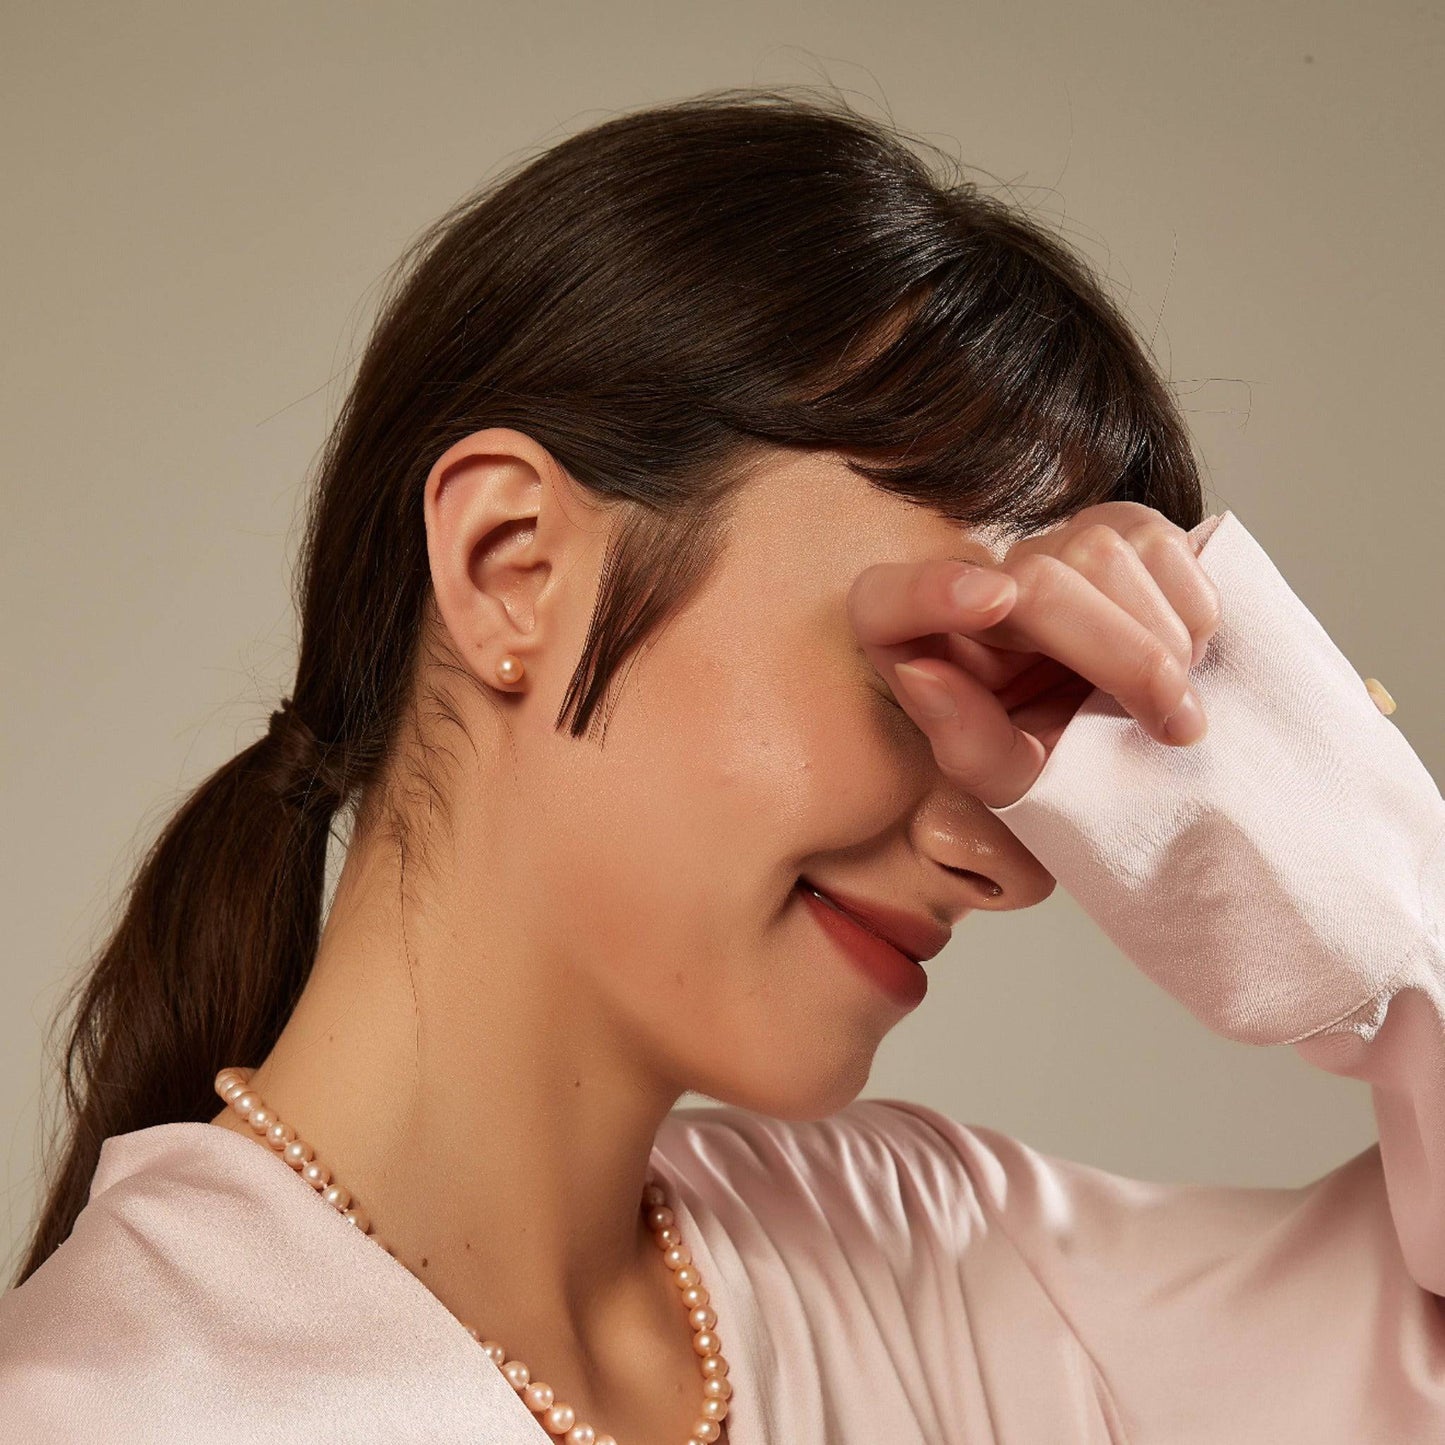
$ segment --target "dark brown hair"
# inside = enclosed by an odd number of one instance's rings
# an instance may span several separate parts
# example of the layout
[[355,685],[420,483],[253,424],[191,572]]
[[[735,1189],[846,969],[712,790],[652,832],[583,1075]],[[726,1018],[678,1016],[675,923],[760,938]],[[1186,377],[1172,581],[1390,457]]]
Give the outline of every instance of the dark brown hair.
[[584,736],[625,659],[697,587],[722,546],[726,499],[759,447],[830,449],[876,485],[956,520],[1024,534],[1108,498],[1139,500],[1189,528],[1204,514],[1199,477],[1182,417],[1139,340],[1090,267],[1036,219],[961,176],[958,162],[831,97],[784,90],[725,90],[612,118],[514,166],[425,229],[400,260],[314,478],[299,569],[300,652],[292,695],[272,730],[202,781],[166,825],[137,869],[110,937],[76,985],[62,1060],[66,1132],[17,1285],[66,1239],[85,1201],[104,1138],[153,1125],[215,1115],[214,1072],[267,1055],[305,984],[321,930],[328,839],[337,810],[367,804],[408,719],[433,606],[421,500],[424,479],[443,450],[479,428],[505,425],[527,432],[615,516],[594,618],[557,722]]

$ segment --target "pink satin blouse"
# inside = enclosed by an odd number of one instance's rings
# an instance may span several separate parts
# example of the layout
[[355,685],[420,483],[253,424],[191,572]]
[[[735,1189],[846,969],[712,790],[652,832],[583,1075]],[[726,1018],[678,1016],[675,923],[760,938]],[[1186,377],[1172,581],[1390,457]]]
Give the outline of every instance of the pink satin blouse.
[[[1029,794],[997,812],[1120,948],[1209,1027],[1240,1042],[1291,1046],[1314,1065],[1370,1084],[1380,1141],[1304,1187],[1252,1188],[1140,1182],[1041,1153],[1016,1139],[903,1100],[865,1099],[818,1123],[781,1122],[734,1108],[680,1108],[664,1122],[653,1151],[715,1302],[733,1380],[730,1445],[1421,1445],[1445,1438],[1445,800],[1409,744],[1232,511],[1197,527],[1201,563],[1221,589],[1225,617],[1193,675],[1211,725],[1205,740],[1185,750],[1158,744],[1104,692],[1085,700]],[[107,1139],[74,1233],[25,1285],[0,1296],[0,1442],[465,1442],[469,1445],[541,1445],[552,1440],[458,1321],[406,1269],[362,1238],[277,1156],[209,1123],[179,1121]]]

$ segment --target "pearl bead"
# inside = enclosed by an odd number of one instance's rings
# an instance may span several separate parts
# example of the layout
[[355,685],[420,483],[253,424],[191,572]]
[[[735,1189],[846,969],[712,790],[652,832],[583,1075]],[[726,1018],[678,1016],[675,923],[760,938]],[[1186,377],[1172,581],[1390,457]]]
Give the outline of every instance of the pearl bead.
[[729,1380],[724,1376],[707,1379],[704,1383],[704,1398],[727,1399],[731,1397],[732,1387]]
[[718,1335],[711,1331],[702,1331],[695,1334],[693,1340],[693,1349],[699,1355],[710,1355],[720,1352],[720,1343]]
[[701,1306],[691,1310],[688,1317],[692,1328],[696,1331],[710,1330],[717,1324],[717,1317],[714,1311],[708,1306]]
[[234,1111],[243,1118],[248,1118],[251,1113],[260,1103],[259,1097],[248,1089],[234,1096],[231,1106]]
[[371,1225],[369,1214],[361,1207],[353,1203],[351,1207],[344,1210],[342,1217],[355,1226],[364,1234],[369,1232]]
[[576,1422],[576,1411],[569,1405],[559,1402],[552,1405],[543,1415],[541,1421],[545,1429],[555,1435],[562,1435],[571,1429]]
[[706,1378],[725,1377],[728,1372],[728,1363],[720,1353],[704,1357],[700,1361],[701,1374]]
[[660,1248],[666,1249],[681,1243],[681,1236],[679,1231],[674,1227],[669,1226],[656,1230],[653,1237]]
[[691,1255],[686,1246],[678,1244],[671,1247],[665,1251],[663,1258],[669,1269],[676,1270],[691,1262]]
[[266,1134],[275,1121],[275,1117],[270,1110],[261,1105],[251,1111],[248,1121],[253,1129],[259,1134]]
[[502,1344],[494,1340],[483,1340],[480,1345],[484,1353],[501,1369],[506,1359],[506,1353]]
[[584,1423],[577,1423],[567,1433],[564,1440],[564,1445],[596,1445],[597,1437],[596,1432],[593,1427]]
[[530,1382],[530,1369],[522,1362],[515,1359],[506,1363],[503,1367],[503,1374],[514,1389],[520,1393]]
[[305,1165],[301,1172],[303,1178],[319,1192],[326,1188],[329,1184],[331,1179],[331,1173],[328,1167],[317,1160],[313,1160]]
[[710,1445],[718,1440],[721,1434],[721,1428],[716,1422],[709,1419],[701,1419],[693,1425],[693,1437],[706,1445]]
[[710,1296],[706,1288],[700,1285],[693,1285],[682,1290],[682,1298],[685,1305],[689,1310],[708,1303]]
[[675,1221],[674,1212],[669,1208],[661,1205],[654,1208],[649,1212],[648,1219],[649,1226],[654,1230],[660,1230],[671,1226]]
[[617,1445],[615,1438],[604,1434],[598,1434],[593,1445]]
[[328,1204],[340,1211],[344,1211],[349,1206],[351,1198],[348,1190],[338,1184],[332,1184],[324,1190],[322,1196]]
[[305,1141],[298,1138],[292,1140],[285,1146],[282,1156],[287,1164],[299,1172],[303,1167],[314,1158],[314,1151],[311,1145]]
[[280,1121],[273,1123],[267,1132],[266,1139],[269,1146],[279,1151],[296,1138],[296,1131],[290,1124]]
[[551,1407],[555,1398],[555,1392],[549,1384],[539,1381],[531,1381],[522,1392],[522,1399],[534,1413],[542,1413]]
[[703,1402],[701,1412],[704,1418],[717,1421],[723,1421],[729,1412],[729,1401],[708,1399]]
[[675,1284],[681,1289],[685,1290],[701,1283],[701,1277],[697,1270],[690,1265],[684,1265],[680,1268],[677,1268],[673,1276]]
[[643,1206],[649,1209],[664,1204],[666,1197],[665,1192],[659,1184],[649,1182],[644,1189],[642,1198]]

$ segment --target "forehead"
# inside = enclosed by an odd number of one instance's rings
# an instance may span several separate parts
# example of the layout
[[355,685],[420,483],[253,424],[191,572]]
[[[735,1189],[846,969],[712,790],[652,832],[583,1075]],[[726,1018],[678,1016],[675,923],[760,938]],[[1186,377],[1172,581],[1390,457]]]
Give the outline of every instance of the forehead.
[[852,470],[840,454],[820,452],[772,452],[759,461],[738,492],[729,548],[736,565],[830,585],[876,562],[950,558],[984,563],[999,562],[1007,549],[1002,529],[968,526],[882,489]]

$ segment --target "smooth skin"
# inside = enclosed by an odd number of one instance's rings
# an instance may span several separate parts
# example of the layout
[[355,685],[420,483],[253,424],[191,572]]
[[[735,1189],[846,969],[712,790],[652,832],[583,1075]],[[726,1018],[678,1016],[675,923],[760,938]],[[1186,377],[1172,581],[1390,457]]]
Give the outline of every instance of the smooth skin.
[[[905,1012],[839,954],[797,891],[798,877],[956,925],[972,911],[1028,908],[1051,895],[1056,880],[988,808],[1024,793],[1074,708],[1093,685],[1108,687],[1156,738],[1218,616],[1218,599],[1179,529],[1147,508],[1110,503],[1009,547],[870,485],[834,454],[764,449],[737,495],[725,552],[698,592],[623,667],[603,746],[554,726],[595,602],[604,545],[615,518],[525,432],[493,427],[463,438],[436,459],[422,494],[434,602],[409,726],[350,841],[309,981],[273,1050],[256,1065],[252,1084],[332,1168],[404,1261],[452,1313],[500,1341],[588,1422],[634,1445],[685,1439],[700,1400],[700,1378],[677,1292],[638,1209],[652,1143],[669,1110],[689,1091],[790,1120],[826,1117],[862,1093],[879,1043]],[[902,659],[943,680],[957,714],[934,720],[895,680]],[[1007,595],[988,607],[949,594],[968,564]],[[987,968],[962,935],[928,967]],[[727,1353],[729,1303],[707,1279]],[[508,653],[525,663],[521,678],[500,682],[496,665]],[[247,1124],[223,1108],[213,1122],[249,1135]],[[403,852],[387,810],[408,824]]]

